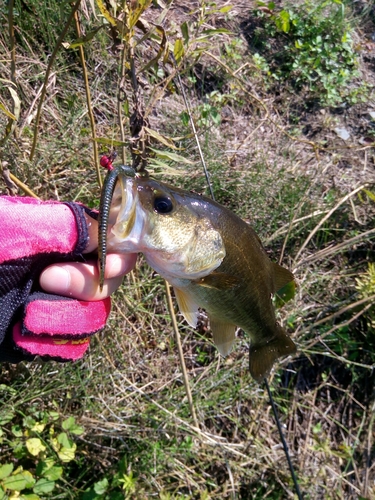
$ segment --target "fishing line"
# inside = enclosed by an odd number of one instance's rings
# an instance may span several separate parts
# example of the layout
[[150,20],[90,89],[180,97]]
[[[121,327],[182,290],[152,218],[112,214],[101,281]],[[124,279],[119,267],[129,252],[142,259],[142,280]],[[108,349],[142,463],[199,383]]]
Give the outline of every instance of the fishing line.
[[289,468],[292,478],[298,499],[303,500],[303,497],[300,490],[298,480],[296,476],[295,472],[290,456],[288,447],[286,442],[278,415],[277,409],[272,395],[270,389],[268,382],[266,378],[264,378],[264,381],[266,388],[271,404],[271,405],[276,422],[279,434],[287,460]]
[[[291,475],[294,485],[298,500],[303,500],[303,498],[290,456],[289,451],[283,432],[278,415],[277,409],[266,378],[264,378],[264,381],[271,405],[278,430]],[[178,71],[176,61],[173,54],[171,54],[178,82],[189,117],[189,118],[199,152],[205,175],[212,199],[215,200],[213,189],[210,179],[210,176],[206,165],[196,129],[193,119],[190,106],[184,89],[180,75]]]
[[188,113],[190,122],[194,135],[203,167],[206,179],[210,192],[211,197],[215,202],[215,198],[212,185],[210,179],[209,173],[206,165],[203,153],[201,148],[196,129],[193,119],[191,109],[187,98],[177,66],[176,61],[173,54],[171,54],[175,69],[179,86],[183,97],[184,103]]

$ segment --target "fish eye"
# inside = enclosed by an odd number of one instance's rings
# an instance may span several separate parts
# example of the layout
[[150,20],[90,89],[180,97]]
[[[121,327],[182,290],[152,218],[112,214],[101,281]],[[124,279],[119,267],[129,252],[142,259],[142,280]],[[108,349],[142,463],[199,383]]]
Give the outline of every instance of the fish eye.
[[155,211],[161,214],[163,214],[170,213],[173,209],[173,204],[171,199],[166,196],[157,196],[154,200],[154,207]]

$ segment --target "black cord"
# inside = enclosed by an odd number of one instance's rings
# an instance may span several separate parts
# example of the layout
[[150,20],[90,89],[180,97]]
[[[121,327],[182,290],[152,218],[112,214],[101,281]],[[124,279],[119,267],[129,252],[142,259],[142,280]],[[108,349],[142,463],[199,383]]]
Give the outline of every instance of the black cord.
[[273,412],[276,422],[279,433],[287,460],[291,474],[297,496],[299,500],[303,500],[303,497],[299,487],[299,485],[290,456],[288,448],[283,432],[278,415],[274,400],[269,387],[268,382],[266,378],[264,378],[264,382],[266,387],[271,404]]

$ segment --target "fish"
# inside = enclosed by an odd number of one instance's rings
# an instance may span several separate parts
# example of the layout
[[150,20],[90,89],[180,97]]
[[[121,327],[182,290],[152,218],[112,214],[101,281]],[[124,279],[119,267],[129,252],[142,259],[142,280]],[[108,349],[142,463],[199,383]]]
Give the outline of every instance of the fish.
[[98,255],[101,287],[104,279],[105,260],[107,252],[126,253],[142,253],[147,263],[173,287],[180,311],[189,325],[196,328],[200,308],[205,310],[209,318],[214,342],[223,357],[229,354],[235,341],[237,328],[241,329],[250,336],[249,368],[251,376],[259,382],[269,375],[275,361],[279,358],[296,352],[296,345],[277,321],[272,299],[277,292],[287,285],[295,286],[294,276],[289,270],[270,260],[259,238],[252,227],[231,211],[208,197],[160,182],[150,177],[147,171],[136,173],[131,167],[122,165],[108,173],[102,191],[99,212],[99,244]]

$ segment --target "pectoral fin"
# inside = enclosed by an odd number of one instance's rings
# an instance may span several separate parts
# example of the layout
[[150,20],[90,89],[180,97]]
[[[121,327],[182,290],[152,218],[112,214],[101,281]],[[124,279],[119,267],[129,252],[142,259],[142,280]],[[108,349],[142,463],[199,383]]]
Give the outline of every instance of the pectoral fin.
[[255,343],[250,346],[250,354],[249,363],[250,373],[257,382],[261,382],[264,378],[268,376],[272,368],[273,364],[279,357],[292,354],[296,352],[296,346],[292,340],[278,324],[277,327],[277,334],[266,343],[262,344],[257,344]]
[[272,264],[273,268],[274,278],[275,287],[274,292],[278,292],[280,290],[286,285],[291,282],[294,281],[294,276],[290,271],[283,267],[275,263]]
[[204,287],[211,288],[219,290],[227,290],[239,285],[239,280],[238,278],[228,274],[215,271],[206,276],[193,281],[199,285]]
[[198,319],[199,306],[195,302],[191,297],[191,296],[187,294],[180,289],[174,288],[176,298],[180,311],[190,326],[196,328]]
[[222,356],[227,356],[230,352],[233,344],[235,340],[235,334],[236,326],[230,323],[226,323],[221,321],[210,318],[210,325],[212,332],[214,341],[217,348]]

